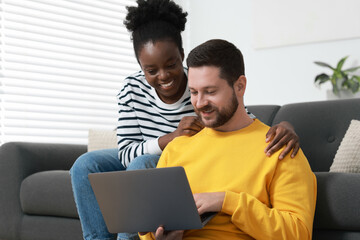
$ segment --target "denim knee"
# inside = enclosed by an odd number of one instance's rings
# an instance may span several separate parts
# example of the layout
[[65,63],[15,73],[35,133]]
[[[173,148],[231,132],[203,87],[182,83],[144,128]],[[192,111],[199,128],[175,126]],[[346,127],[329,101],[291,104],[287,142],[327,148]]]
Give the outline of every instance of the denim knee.
[[70,175],[78,175],[76,176],[82,175],[86,175],[86,176],[90,173],[95,172],[94,169],[95,169],[94,164],[96,164],[93,160],[95,159],[91,156],[94,155],[90,152],[87,152],[79,157],[75,162],[71,168],[70,171]]
[[156,168],[157,163],[160,157],[159,155],[154,155],[147,154],[139,156],[132,160],[127,169],[128,170],[146,169],[151,168]]
[[75,162],[70,170],[70,174],[79,176],[80,175],[86,175],[86,177],[89,173],[104,172],[111,171],[124,170],[125,169],[120,162],[117,157],[117,149],[105,149],[103,150],[99,150],[85,153],[80,156]]

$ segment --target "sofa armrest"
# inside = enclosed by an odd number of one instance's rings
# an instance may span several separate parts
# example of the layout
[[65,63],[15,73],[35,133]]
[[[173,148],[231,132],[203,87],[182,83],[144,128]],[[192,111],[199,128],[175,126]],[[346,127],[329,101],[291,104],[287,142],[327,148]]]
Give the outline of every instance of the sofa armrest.
[[345,230],[350,231],[360,231],[360,174],[354,173],[345,173],[323,172],[315,172],[317,179],[318,190],[315,216],[314,223],[314,228],[317,229]]
[[87,151],[86,145],[57,144],[37,143],[16,142],[4,143],[0,148],[0,239],[21,239],[18,235],[21,225],[21,221],[23,214],[21,209],[19,193],[22,180],[32,174],[38,172],[50,170],[69,170],[74,162],[79,156]]

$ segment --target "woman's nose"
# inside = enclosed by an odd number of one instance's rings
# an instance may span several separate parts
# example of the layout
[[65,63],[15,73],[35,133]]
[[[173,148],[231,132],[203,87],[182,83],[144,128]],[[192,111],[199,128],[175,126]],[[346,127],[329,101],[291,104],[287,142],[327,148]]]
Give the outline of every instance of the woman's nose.
[[168,72],[165,70],[160,70],[159,73],[158,78],[161,80],[166,80],[168,76]]

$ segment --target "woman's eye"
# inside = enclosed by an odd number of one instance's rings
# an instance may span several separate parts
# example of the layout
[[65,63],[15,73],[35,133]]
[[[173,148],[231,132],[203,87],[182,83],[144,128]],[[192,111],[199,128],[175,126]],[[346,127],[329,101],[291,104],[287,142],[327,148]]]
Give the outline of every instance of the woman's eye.
[[175,63],[168,65],[168,68],[174,68],[176,65],[176,63]]

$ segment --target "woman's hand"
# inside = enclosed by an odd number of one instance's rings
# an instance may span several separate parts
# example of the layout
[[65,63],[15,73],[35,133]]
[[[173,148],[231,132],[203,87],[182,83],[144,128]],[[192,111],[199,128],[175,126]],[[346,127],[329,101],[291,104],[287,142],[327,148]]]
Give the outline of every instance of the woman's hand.
[[202,124],[198,118],[199,117],[191,116],[186,116],[181,119],[181,120],[177,128],[174,132],[167,134],[159,138],[158,142],[161,149],[163,150],[169,142],[173,140],[176,137],[185,135],[190,136],[194,135],[203,129],[204,126]]
[[282,159],[292,150],[291,156],[293,159],[297,153],[300,147],[299,138],[295,132],[294,128],[293,127],[290,123],[284,121],[270,128],[266,135],[266,142],[272,141],[268,144],[268,145],[265,150],[266,155],[269,156],[276,152],[280,149],[285,145],[286,145],[285,149],[280,153],[279,157],[280,161]]
[[177,128],[174,132],[175,133],[175,137],[185,135],[190,136],[194,135],[203,129],[204,126],[202,124],[198,118],[199,117],[191,116],[187,116],[182,118]]

